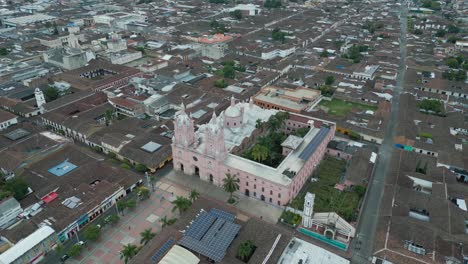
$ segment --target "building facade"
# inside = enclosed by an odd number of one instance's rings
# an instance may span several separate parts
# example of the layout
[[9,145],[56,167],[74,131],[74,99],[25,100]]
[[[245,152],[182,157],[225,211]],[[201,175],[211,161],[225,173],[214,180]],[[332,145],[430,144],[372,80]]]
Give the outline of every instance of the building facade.
[[34,263],[38,263],[44,256],[47,252],[51,251],[53,246],[57,243],[57,236],[54,230],[49,225],[44,225],[31,234],[25,238],[21,240],[16,244],[5,252],[0,255],[0,263],[5,264],[15,264]]
[[[270,109],[262,109],[254,104],[252,99],[249,103],[235,103],[235,99],[231,98],[231,105],[217,117],[214,113],[210,122],[199,127],[197,132],[194,127],[194,121],[185,111],[184,106],[176,115],[172,149],[174,166],[175,170],[181,171],[186,174],[198,177],[217,186],[222,186],[226,174],[232,175],[239,179],[239,192],[277,206],[284,206],[296,196],[324,155],[328,143],[334,136],[334,123],[308,118],[303,125],[310,127],[309,131],[295,149],[290,151],[278,167],[274,168],[233,154],[238,148],[246,148],[250,143],[255,142],[255,136],[260,135],[258,122],[266,122],[279,111]],[[285,121],[283,126],[285,133],[294,129],[288,127],[291,121]]]
[[0,229],[4,229],[11,225],[17,221],[17,216],[23,212],[23,210],[21,207],[20,203],[14,198],[9,198],[7,199],[6,199],[0,203]]

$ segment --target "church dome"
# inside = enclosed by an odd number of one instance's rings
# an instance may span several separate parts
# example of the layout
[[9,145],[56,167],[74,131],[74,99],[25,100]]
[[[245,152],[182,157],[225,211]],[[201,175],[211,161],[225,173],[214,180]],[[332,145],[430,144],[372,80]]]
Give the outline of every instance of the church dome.
[[241,114],[241,112],[238,106],[232,106],[232,105],[230,106],[226,109],[224,114],[226,115],[224,116],[231,117],[239,117]]

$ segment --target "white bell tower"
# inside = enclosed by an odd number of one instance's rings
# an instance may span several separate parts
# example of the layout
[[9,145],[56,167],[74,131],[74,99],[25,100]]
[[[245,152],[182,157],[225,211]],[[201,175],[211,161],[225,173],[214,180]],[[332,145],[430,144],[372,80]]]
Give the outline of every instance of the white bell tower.
[[302,222],[303,226],[307,228],[311,228],[312,226],[313,208],[314,206],[315,194],[307,192],[305,196],[304,207],[303,211]]
[[35,95],[36,103],[38,108],[41,108],[46,102],[43,92],[38,88],[36,88],[35,91]]

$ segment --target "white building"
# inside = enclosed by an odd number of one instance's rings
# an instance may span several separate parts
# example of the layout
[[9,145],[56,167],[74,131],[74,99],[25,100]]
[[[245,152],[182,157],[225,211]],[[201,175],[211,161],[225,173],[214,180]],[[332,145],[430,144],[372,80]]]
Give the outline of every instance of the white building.
[[42,14],[33,14],[35,15],[30,15],[18,17],[8,18],[3,20],[3,25],[6,27],[12,27],[23,26],[36,23],[43,23],[48,21],[52,21],[56,19],[56,17]]
[[[0,131],[5,129],[12,125],[16,124],[18,123],[17,116],[11,113],[0,109]],[[1,213],[1,209],[0,211]]]
[[0,255],[0,264],[14,264],[33,263],[37,263],[43,258],[46,253],[50,251],[55,244],[56,244],[57,238],[55,231],[50,226],[44,225],[31,234],[25,238],[21,240],[16,244]]
[[354,71],[352,77],[354,78],[366,80],[373,80],[376,72],[379,67],[379,65],[366,65],[364,68],[359,71]]
[[94,19],[95,23],[106,24],[110,26],[113,26],[122,29],[126,29],[126,25],[131,23],[138,22],[144,23],[148,21],[148,17],[145,15],[133,13],[119,12],[115,12],[117,13],[110,13],[94,16]]
[[291,240],[279,260],[277,264],[286,263],[291,263],[324,264],[348,264],[351,262],[338,255],[331,252],[320,247],[295,237],[291,239]]
[[56,36],[45,36],[38,38],[37,38],[42,45],[52,48],[61,47],[65,45],[68,45],[73,46],[74,44],[70,45],[71,43],[75,43],[78,41],[77,40],[82,42],[86,41],[86,39],[83,34],[76,34],[78,35],[72,34],[68,34],[70,35]]
[[294,53],[296,49],[295,47],[290,47],[292,48],[284,49],[285,50],[279,49],[275,49],[277,48],[264,52],[262,52],[261,57],[264,60],[268,60],[273,59],[277,57],[279,57],[283,58],[288,56]]
[[138,51],[136,52],[132,52],[114,53],[110,55],[109,56],[110,60],[112,64],[125,64],[138,59],[142,58],[142,52]]
[[229,9],[229,12],[236,11],[234,10],[238,10],[242,11],[242,14],[245,15],[252,16],[260,14],[261,10],[260,6],[259,5],[249,4],[240,4],[235,7]]
[[14,198],[9,198],[7,199],[6,199],[0,203],[0,229],[4,229],[16,222],[17,218],[17,216],[23,212],[23,210],[20,205],[18,201]]

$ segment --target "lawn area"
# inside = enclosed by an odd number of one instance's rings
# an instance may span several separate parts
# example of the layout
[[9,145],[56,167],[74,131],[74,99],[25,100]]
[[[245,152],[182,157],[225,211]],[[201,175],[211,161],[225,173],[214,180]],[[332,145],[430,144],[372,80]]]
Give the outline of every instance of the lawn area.
[[316,172],[314,177],[318,178],[318,182],[307,182],[296,198],[292,201],[290,206],[298,209],[303,210],[304,199],[306,192],[315,193],[314,212],[335,212],[348,221],[355,221],[357,217],[357,210],[361,196],[355,190],[345,191],[340,191],[334,188],[335,184],[339,182],[340,176],[345,172],[346,166],[346,161],[337,159],[332,157],[326,157],[320,164]]
[[335,98],[330,101],[324,100],[323,100],[318,104],[321,106],[327,107],[329,109],[328,113],[332,115],[342,117],[346,116],[348,112],[349,112],[353,109],[358,109],[363,111],[366,110],[370,110],[375,111],[379,108],[375,106],[371,106],[363,104],[345,101],[340,99],[335,99]]

